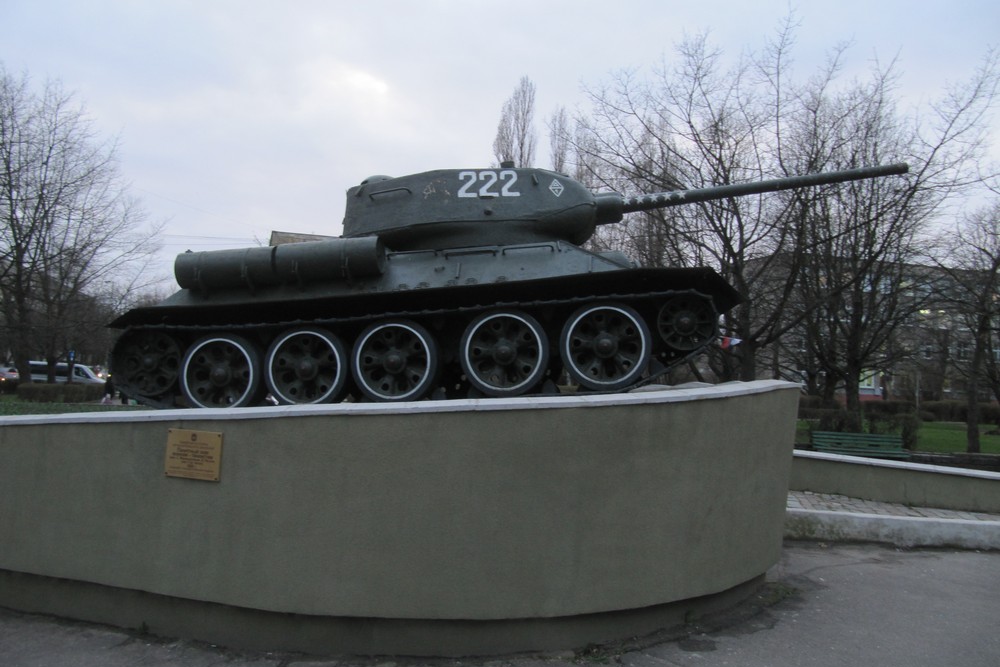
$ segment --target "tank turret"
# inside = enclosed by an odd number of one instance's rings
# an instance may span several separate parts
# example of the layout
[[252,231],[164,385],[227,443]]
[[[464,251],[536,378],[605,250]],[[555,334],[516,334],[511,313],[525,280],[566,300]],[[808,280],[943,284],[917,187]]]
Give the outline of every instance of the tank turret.
[[438,170],[396,178],[374,176],[348,191],[343,238],[377,236],[395,250],[427,249],[493,243],[500,245],[560,240],[580,245],[589,240],[597,226],[619,222],[628,213],[748,195],[901,174],[909,169],[902,164],[796,176],[756,182],[624,197],[616,193],[596,194],[564,175],[540,169]]
[[739,294],[710,268],[639,268],[618,253],[594,253],[581,248],[599,225],[618,223],[627,213],[748,195],[906,173],[904,164],[628,197],[613,193],[596,194],[563,174],[540,169],[499,168],[431,171],[402,177],[373,176],[349,190],[341,238],[246,249],[180,254],[174,265],[180,291],[157,305],[131,310],[110,325],[124,330],[111,354],[116,386],[133,398],[155,406],[234,407],[257,404],[268,394],[281,403],[316,403],[343,399],[399,401],[428,397],[507,396],[554,391],[559,377],[586,391],[620,391],[647,382],[706,348],[718,335],[718,317],[739,302]]

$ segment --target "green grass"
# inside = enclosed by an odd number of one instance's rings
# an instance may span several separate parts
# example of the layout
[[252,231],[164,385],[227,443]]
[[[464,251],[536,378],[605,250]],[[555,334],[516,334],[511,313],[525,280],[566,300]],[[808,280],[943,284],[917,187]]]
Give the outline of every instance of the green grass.
[[[944,453],[965,452],[967,447],[966,423],[957,422],[923,422],[917,434],[917,451]],[[1000,435],[987,435],[988,432],[997,430],[997,426],[992,424],[980,425],[980,445],[982,453],[995,454],[1000,454]]]
[[103,405],[97,402],[89,403],[49,403],[25,401],[20,399],[15,395],[0,395],[0,416],[6,416],[95,412],[102,412],[143,409],[149,409],[142,406],[127,406],[119,404]]
[[[967,448],[966,424],[959,422],[923,422],[918,430],[916,451],[935,453],[958,453],[965,452]],[[1000,454],[1000,435],[987,435],[988,432],[997,430],[997,426],[992,424],[980,425],[980,445],[982,453],[995,454]],[[800,444],[809,444],[809,421],[798,420],[795,443]]]

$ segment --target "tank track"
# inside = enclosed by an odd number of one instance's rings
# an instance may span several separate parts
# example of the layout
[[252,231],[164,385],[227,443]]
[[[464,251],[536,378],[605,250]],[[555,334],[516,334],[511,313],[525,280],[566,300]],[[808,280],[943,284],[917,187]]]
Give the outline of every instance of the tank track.
[[[428,335],[440,344],[433,370],[435,389],[414,391],[414,398],[456,398],[470,395],[487,397],[558,393],[554,380],[567,366],[564,357],[575,355],[563,346],[567,316],[591,308],[610,306],[618,310],[595,312],[597,319],[622,318],[629,329],[633,328],[627,317],[637,317],[648,341],[646,355],[636,353],[636,361],[643,366],[637,372],[630,370],[623,382],[579,377],[583,367],[600,366],[598,358],[581,364],[569,363],[577,371],[575,379],[581,390],[596,393],[620,392],[654,382],[664,373],[698,355],[717,338],[717,311],[708,295],[694,289],[674,289],[651,292],[591,294],[584,296],[484,303],[446,308],[405,309],[340,317],[298,318],[255,322],[198,324],[146,323],[125,328],[111,357],[117,386],[127,397],[155,408],[171,408],[197,400],[183,390],[185,372],[191,373],[186,353],[200,340],[217,335],[248,341],[263,360],[271,357],[261,352],[287,332],[307,330],[346,332],[344,347],[354,352],[358,339],[378,323],[410,323],[418,326],[417,337]],[[519,317],[487,322],[495,329],[512,324],[529,333],[536,319],[546,321],[541,327],[545,350],[535,363],[544,367],[526,390],[505,380],[495,384],[461,362],[461,345],[472,346],[454,324],[461,321],[463,331],[477,319],[495,313],[528,315],[522,323]],[[136,362],[120,344],[132,337],[149,333],[162,334],[178,341],[178,355],[171,353],[172,363],[180,363],[176,384],[154,393],[139,387],[141,372],[135,372]],[[710,333],[703,322],[696,345],[671,348],[657,334],[662,326],[654,326],[664,305],[678,298],[695,300],[711,311],[705,316],[713,320]],[[356,377],[345,383],[352,388],[351,395],[362,400],[402,400],[399,395],[360,391]],[[257,383],[263,387],[272,384],[262,362]],[[264,393],[260,391],[245,404],[260,404]],[[281,403],[326,401],[284,399]],[[452,323],[450,328],[434,325],[438,320]],[[502,358],[503,350],[492,349],[493,354]],[[584,319],[579,327],[593,326]],[[490,339],[488,328],[482,337]]]

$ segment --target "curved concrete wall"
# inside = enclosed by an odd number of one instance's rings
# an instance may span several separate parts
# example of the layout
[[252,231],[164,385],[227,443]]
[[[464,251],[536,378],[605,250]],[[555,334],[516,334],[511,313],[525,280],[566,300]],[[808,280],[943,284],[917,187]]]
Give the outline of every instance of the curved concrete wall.
[[[767,381],[605,396],[566,396],[501,400],[284,407],[219,411],[170,411],[0,419],[0,568],[0,605],[12,576],[32,575],[247,610],[320,617],[478,621],[559,618],[645,608],[722,592],[760,577],[779,558],[798,394],[795,384]],[[165,477],[164,460],[168,427],[223,432],[220,482]]]
[[1000,473],[958,468],[800,450],[795,450],[791,472],[790,489],[835,494],[883,502],[899,503],[907,505],[975,512],[1000,513]]

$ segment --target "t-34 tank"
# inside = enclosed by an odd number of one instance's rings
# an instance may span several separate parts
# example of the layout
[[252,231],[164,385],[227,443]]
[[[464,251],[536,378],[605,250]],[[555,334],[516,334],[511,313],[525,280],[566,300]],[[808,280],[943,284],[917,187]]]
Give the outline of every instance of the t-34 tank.
[[397,178],[376,176],[349,190],[342,238],[246,249],[180,254],[175,261],[175,275],[181,290],[157,305],[133,309],[110,325],[124,330],[111,353],[115,384],[129,397],[154,406],[238,407],[260,403],[268,392],[281,403],[335,402],[349,394],[359,400],[394,401],[463,396],[506,397],[552,390],[561,373],[585,391],[619,391],[645,382],[707,347],[717,337],[719,316],[740,302],[739,294],[710,268],[638,268],[619,253],[594,253],[581,248],[599,225],[619,222],[625,213],[759,193],[905,173],[905,164],[629,197],[611,193],[595,194],[565,175],[543,169],[502,167],[497,169],[438,170]]

